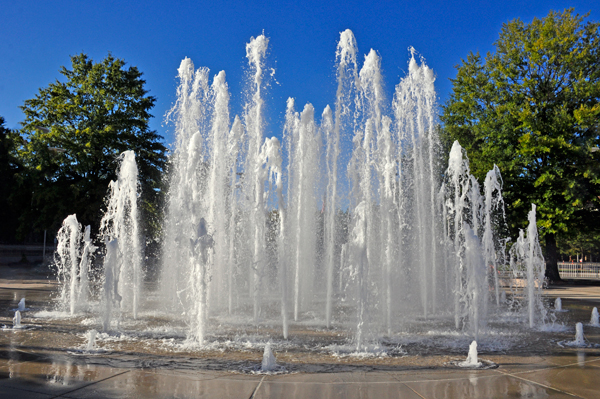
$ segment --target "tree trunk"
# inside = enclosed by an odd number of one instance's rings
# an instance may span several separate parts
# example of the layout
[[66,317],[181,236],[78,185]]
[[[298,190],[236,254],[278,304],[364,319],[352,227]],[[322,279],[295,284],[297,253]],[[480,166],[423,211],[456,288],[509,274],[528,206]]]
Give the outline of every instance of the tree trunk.
[[545,234],[546,251],[545,258],[546,266],[545,275],[549,282],[552,283],[562,281],[559,274],[558,267],[557,249],[556,242],[556,238],[554,234]]

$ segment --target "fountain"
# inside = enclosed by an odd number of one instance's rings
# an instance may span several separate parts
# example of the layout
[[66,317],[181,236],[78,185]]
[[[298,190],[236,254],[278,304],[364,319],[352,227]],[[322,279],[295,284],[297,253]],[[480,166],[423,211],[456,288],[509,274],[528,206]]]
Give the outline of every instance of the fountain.
[[110,330],[113,319],[113,309],[120,308],[122,297],[118,292],[119,282],[118,258],[119,248],[118,239],[113,239],[115,240],[105,242],[106,252],[104,260],[104,279],[103,283],[101,312],[102,316],[102,327],[105,332]]
[[559,341],[558,344],[561,348],[566,346],[570,347],[583,348],[592,348],[599,347],[599,344],[592,343],[587,340],[584,335],[583,330],[583,323],[577,322],[575,328],[575,339],[572,341]]
[[270,372],[275,370],[277,366],[276,360],[271,348],[271,344],[270,342],[265,345],[265,347],[261,365],[261,371],[264,372]]
[[[435,322],[476,340],[491,331],[490,323],[507,309],[532,328],[545,322],[545,309],[540,297],[545,269],[537,235],[534,205],[529,215],[529,226],[506,253],[507,238],[499,236],[497,225],[505,222],[501,172],[496,166],[488,173],[482,187],[470,173],[468,156],[458,142],[453,143],[445,173],[437,130],[435,75],[411,47],[407,74],[395,88],[392,101],[386,100],[379,55],[371,49],[360,66],[355,37],[349,29],[341,33],[336,54],[337,88],[334,108],[327,106],[319,117],[310,103],[297,112],[295,99],[288,99],[282,138],[266,138],[265,92],[270,74],[265,65],[269,41],[264,35],[252,38],[246,47],[248,69],[243,114],[230,118],[230,95],[224,72],[217,73],[211,82],[208,68],[196,68],[188,57],[180,63],[176,103],[166,117],[176,131],[168,179],[169,187],[162,233],[162,263],[158,279],[145,289],[138,221],[137,168],[132,150],[121,155],[117,181],[111,182],[98,240],[104,243],[103,275],[94,308],[88,279],[90,255],[95,252],[87,228],[83,238],[75,215],[68,216],[59,232],[58,273],[62,288],[60,302],[71,316],[96,309],[103,331],[146,327],[148,309],[172,331],[183,332],[186,347],[206,348],[221,339],[256,334],[259,341],[291,342],[311,330],[332,338],[338,333],[348,338],[348,352],[381,351],[381,342],[398,342],[401,333]],[[270,344],[266,345],[263,366],[275,365]],[[500,274],[511,276],[505,288]]]
[[529,224],[526,237],[522,229],[516,243],[511,247],[510,254],[510,268],[515,276],[524,277],[526,282],[525,295],[529,327],[533,328],[536,323],[536,318],[543,325],[546,321],[547,312],[541,298],[541,290],[543,286],[545,271],[545,265],[537,235],[536,218],[536,206],[532,203],[532,209],[528,215]]
[[[100,222],[100,241],[107,243],[111,242],[117,251],[114,255],[110,280],[115,285],[110,288],[116,292],[119,312],[131,312],[132,318],[136,320],[140,301],[142,276],[142,252],[140,238],[138,215],[138,173],[134,151],[126,151],[121,154],[117,181],[110,181],[107,199],[107,209]],[[105,275],[105,286],[108,279]],[[105,274],[107,269],[105,262]]]
[[21,312],[25,311],[26,307],[25,302],[25,298],[23,298],[19,301],[18,305],[17,310]]
[[86,335],[87,340],[86,351],[89,352],[96,350],[96,342],[97,331],[93,329],[87,332]]
[[572,341],[572,346],[584,346],[587,344],[586,343],[583,332],[583,324],[579,322],[577,323],[576,324],[576,332],[575,339],[576,340]]
[[562,311],[562,303],[561,298],[556,298],[554,306],[554,310],[559,312]]
[[63,222],[57,234],[57,238],[58,242],[55,254],[55,264],[57,268],[57,278],[60,283],[62,288],[59,303],[72,315],[75,313],[78,302],[77,294],[81,291],[79,282],[78,275],[78,266],[80,233],[81,227],[77,220],[76,215],[69,215]]
[[21,323],[21,312],[18,310],[17,310],[13,319],[13,329],[19,329],[23,328],[23,325]]
[[467,359],[463,362],[459,363],[459,366],[464,367],[474,368],[478,367],[482,365],[482,363],[478,361],[477,345],[477,341],[472,341],[471,345],[470,343]]
[[554,303],[554,307],[553,311],[556,313],[564,312],[568,312],[569,310],[563,308],[562,305],[562,299],[560,298],[556,298]]
[[590,320],[590,325],[596,327],[600,327],[600,322],[599,313],[597,307],[594,307],[592,311],[591,322]]

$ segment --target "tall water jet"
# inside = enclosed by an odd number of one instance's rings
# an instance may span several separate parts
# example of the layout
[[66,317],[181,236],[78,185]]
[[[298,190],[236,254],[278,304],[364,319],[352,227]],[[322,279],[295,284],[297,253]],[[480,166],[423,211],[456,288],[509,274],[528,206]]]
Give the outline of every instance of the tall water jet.
[[504,249],[500,237],[498,237],[498,226],[505,224],[504,203],[502,195],[502,180],[499,168],[495,164],[493,168],[487,173],[484,184],[485,201],[484,216],[484,231],[482,239],[484,245],[485,263],[492,267],[487,269],[487,280],[490,280],[490,273],[493,280],[493,289],[496,305],[500,305],[499,271],[498,266],[504,262]]
[[444,230],[445,240],[451,248],[452,257],[448,260],[452,263],[451,276],[454,280],[454,311],[456,328],[466,328],[476,336],[481,328],[485,326],[488,310],[488,291],[494,292],[496,305],[500,304],[499,284],[497,275],[499,262],[504,262],[503,241],[492,228],[504,223],[503,202],[501,192],[501,178],[499,170],[495,168],[487,174],[482,197],[479,183],[470,173],[468,158],[459,143],[455,142],[450,153],[449,164],[441,191],[446,199],[443,213],[445,221]]
[[[127,250],[122,253],[112,253],[108,262],[108,249],[105,257],[104,292],[103,296],[105,320],[104,325],[107,330],[111,311],[107,311],[107,306],[114,307],[117,301],[120,310],[131,311],[135,320],[140,300],[142,273],[141,245],[139,238],[137,199],[137,169],[134,152],[126,151],[120,156],[120,166],[117,174],[119,180],[110,182],[107,203],[107,209],[101,221],[99,238],[107,242],[118,239],[126,246]],[[81,227],[75,215],[70,215],[64,220],[61,228],[57,234],[56,266],[58,279],[61,285],[60,303],[72,315],[88,306],[90,299],[90,290],[89,277],[92,257],[97,248],[92,242],[90,225],[86,227],[82,238]],[[118,294],[118,299],[106,293],[111,290]],[[107,302],[107,294],[113,298]]]
[[510,264],[516,275],[520,272],[524,274],[526,284],[525,289],[525,294],[529,327],[533,328],[536,322],[544,323],[543,316],[540,321],[537,315],[546,313],[541,297],[541,292],[543,288],[545,271],[545,265],[538,239],[538,235],[536,221],[536,206],[532,204],[532,208],[528,215],[529,224],[527,230],[527,237],[521,229],[517,242],[511,247],[511,259]]
[[196,301],[192,308],[191,315],[191,338],[201,344],[205,341],[205,329],[208,307],[208,289],[210,278],[210,263],[214,241],[211,235],[208,234],[208,229],[204,218],[201,218],[197,227],[196,234],[190,238],[191,258],[192,265],[191,274],[194,277],[191,282],[191,292]]
[[385,289],[385,323],[388,335],[392,335],[392,331],[393,285],[393,274],[395,250],[395,243],[398,230],[394,223],[395,217],[395,196],[397,184],[395,180],[396,168],[394,156],[394,148],[391,135],[391,119],[385,115],[382,119],[382,125],[381,132],[377,140],[377,155],[379,167],[377,169],[379,179],[380,201],[381,216],[380,214],[381,228],[380,227],[381,236],[381,259],[380,261],[384,268],[382,275],[384,280],[382,285]]
[[91,235],[91,226],[89,225],[84,229],[83,240],[83,247],[79,267],[79,283],[78,296],[80,303],[87,304],[89,300],[90,289],[89,286],[89,278],[92,256],[95,252],[97,248],[92,242]]
[[[210,277],[205,263],[199,264],[195,262],[195,249],[192,245],[194,240],[198,239],[198,229],[202,219],[206,214],[207,208],[205,199],[208,161],[206,143],[210,127],[210,118],[212,106],[208,82],[208,69],[202,68],[195,70],[192,61],[187,58],[182,61],[178,71],[180,83],[177,92],[177,102],[167,115],[167,119],[175,122],[176,142],[171,161],[170,178],[170,189],[167,206],[164,227],[163,253],[161,283],[161,292],[166,309],[183,308],[184,312],[197,315],[201,313],[202,301],[197,296],[199,287],[203,287],[205,279]],[[204,316],[191,318],[188,337],[201,344],[204,336]],[[194,273],[200,267],[200,272]]]
[[353,225],[350,243],[351,246],[350,265],[355,282],[355,307],[357,314],[357,323],[355,340],[357,351],[361,352],[366,339],[371,338],[364,336],[371,331],[366,330],[366,317],[368,316],[367,287],[368,289],[367,274],[368,261],[367,254],[367,214],[366,205],[364,200],[354,207]]
[[315,270],[317,247],[317,225],[316,221],[317,199],[317,177],[319,170],[321,140],[314,118],[314,109],[311,104],[307,104],[299,117],[293,109],[294,102],[289,100],[288,104],[289,138],[290,142],[289,167],[288,203],[289,225],[287,229],[293,241],[292,246],[288,248],[290,259],[293,259],[293,284],[294,320],[297,321],[299,313],[302,309],[311,306],[314,299]]
[[244,167],[246,190],[249,200],[250,214],[248,220],[248,228],[250,232],[250,237],[252,260],[249,264],[249,272],[251,276],[250,292],[253,299],[253,313],[254,323],[258,322],[260,306],[260,286],[265,258],[265,244],[264,240],[266,219],[265,214],[264,189],[265,179],[261,175],[261,170],[263,166],[260,153],[263,140],[263,132],[265,123],[264,118],[263,82],[264,64],[269,40],[263,35],[253,38],[246,44],[246,55],[248,60],[250,83],[249,81],[250,100],[245,106],[244,119],[248,136],[248,150],[245,167]]
[[377,199],[374,192],[377,186],[377,182],[374,178],[375,171],[373,165],[376,159],[376,143],[381,134],[382,127],[381,112],[384,99],[381,78],[380,59],[372,49],[365,58],[364,64],[359,74],[358,86],[359,102],[358,107],[363,111],[362,120],[355,121],[354,148],[348,171],[351,182],[352,214],[354,218],[353,222],[352,259],[355,272],[355,283],[357,315],[357,332],[356,337],[357,349],[361,351],[364,339],[369,332],[363,330],[373,323],[367,319],[372,313],[373,299],[369,287],[369,282],[383,283],[375,277],[377,265],[381,264],[381,260],[378,256],[381,252],[381,248],[377,244],[381,241],[376,233],[377,229],[376,204]]
[[279,233],[276,239],[278,249],[277,253],[279,264],[280,293],[281,303],[282,331],[284,339],[288,339],[288,328],[289,324],[288,317],[288,268],[289,264],[288,259],[288,251],[286,247],[286,240],[288,233],[286,228],[287,220],[287,211],[285,207],[283,192],[283,171],[281,154],[281,150],[279,142],[276,138],[272,138],[271,162],[271,173],[275,181],[277,196],[278,211]]
[[466,272],[463,255],[464,254],[465,232],[464,228],[468,219],[468,211],[466,200],[468,194],[471,181],[469,177],[469,167],[468,160],[463,153],[464,151],[456,140],[453,145],[450,153],[446,175],[447,181],[443,184],[444,196],[447,198],[445,206],[448,210],[445,214],[447,217],[447,240],[451,243],[453,256],[451,260],[453,273],[454,285],[453,289],[454,293],[453,304],[454,302],[454,309],[455,327],[458,328],[464,323],[464,313],[462,305],[468,302],[462,299],[465,297],[465,276]]
[[228,144],[227,148],[228,160],[228,171],[229,193],[228,202],[229,206],[228,245],[227,270],[228,296],[228,301],[227,312],[231,315],[233,311],[234,293],[234,277],[238,263],[238,258],[236,255],[236,249],[241,245],[238,241],[238,225],[237,221],[238,211],[238,199],[242,194],[238,192],[240,188],[238,180],[238,169],[240,153],[240,148],[242,145],[243,133],[243,127],[240,118],[236,116],[228,136]]
[[[336,52],[337,74],[337,86],[334,115],[332,119],[330,109],[326,108],[323,119],[323,125],[327,143],[327,153],[326,157],[327,171],[327,183],[324,210],[324,243],[326,278],[326,299],[325,312],[327,328],[331,327],[333,306],[334,274],[338,249],[342,243],[337,242],[340,229],[336,221],[337,210],[340,205],[340,187],[338,167],[340,163],[344,164],[345,159],[341,158],[341,147],[345,145],[346,141],[342,134],[343,127],[353,116],[350,111],[354,98],[358,79],[357,50],[356,40],[352,32],[348,29],[341,33]],[[340,286],[343,284],[340,277]]]
[[536,219],[536,205],[532,203],[532,208],[528,215],[529,224],[527,230],[527,256],[526,260],[527,270],[527,292],[528,302],[529,324],[530,328],[534,328],[535,316],[536,311],[545,312],[541,297],[541,292],[543,287],[545,275],[545,264],[538,238],[538,233]]
[[[111,328],[111,324],[113,321],[113,313],[115,309],[120,310],[122,298],[118,292],[120,271],[119,268],[119,246],[117,238],[112,240],[105,242],[106,251],[104,259],[104,272],[102,306],[101,315],[102,313],[102,323],[103,331],[109,331]],[[115,321],[119,322],[119,316]]]
[[[281,166],[282,162],[280,152],[280,144],[277,138],[266,138],[261,148],[257,161],[259,166],[255,169],[255,176],[261,186],[268,185],[270,189],[266,192],[272,191],[273,186],[277,186],[278,196],[281,199],[282,180],[281,176],[282,172]],[[262,286],[267,260],[265,255],[266,247],[264,229],[263,234],[258,236],[254,249],[257,250],[257,246],[261,246],[261,252],[264,257],[261,262],[255,263],[253,270],[253,276],[254,288],[253,292],[254,316],[255,324],[260,316],[262,294],[263,294]],[[262,213],[264,219],[268,211],[266,206],[268,198],[266,195],[259,203],[260,208],[256,214]],[[254,229],[257,235],[258,229]]]
[[[228,236],[231,228],[228,224],[230,220],[228,213],[227,188],[231,162],[228,155],[229,113],[229,101],[230,97],[228,87],[224,77],[226,72],[222,71],[214,77],[211,91],[214,98],[212,121],[208,144],[210,153],[209,170],[207,193],[208,211],[207,223],[212,229],[214,241],[214,252],[213,277],[215,281],[214,286],[224,287],[228,281],[226,274],[228,261],[227,257],[228,249]],[[224,290],[214,291],[213,307],[218,311],[226,301],[230,301],[224,296],[228,291]]]
[[288,99],[282,147],[277,139],[264,139],[267,40],[263,35],[251,39],[246,48],[248,68],[243,114],[229,125],[229,94],[224,73],[217,74],[209,87],[209,71],[205,68],[196,69],[188,58],[179,67],[178,100],[168,116],[175,123],[176,145],[172,155],[163,244],[163,267],[159,285],[166,309],[180,309],[185,318],[170,312],[169,317],[187,322],[187,337],[195,343],[204,344],[213,325],[216,331],[281,326],[285,339],[300,325],[353,326],[355,349],[363,350],[386,334],[390,338],[419,319],[443,318],[452,312],[456,328],[478,337],[491,314],[487,306],[494,301],[499,307],[501,295],[497,275],[504,262],[504,239],[498,236],[497,224],[504,222],[500,175],[496,167],[490,171],[482,188],[470,173],[467,156],[457,142],[452,148],[448,170],[441,174],[439,145],[436,133],[434,74],[411,49],[408,75],[397,85],[391,107],[385,99],[379,55],[373,50],[366,55],[359,72],[356,41],[350,30],[341,33],[337,51],[337,89],[334,109],[326,106],[319,124],[309,103],[298,113],[293,99]]
[[594,307],[592,311],[591,319],[589,324],[595,327],[600,327],[600,320],[599,313],[597,307]]
[[77,309],[78,302],[79,285],[79,265],[81,230],[81,226],[77,220],[76,215],[73,214],[64,219],[63,223],[57,234],[57,248],[55,254],[55,264],[57,268],[57,278],[61,286],[60,303],[70,315],[74,315]]
[[401,204],[400,225],[416,227],[416,234],[408,235],[411,258],[420,265],[420,291],[422,312],[426,318],[431,311],[436,311],[438,290],[437,283],[438,275],[435,268],[440,261],[438,242],[440,237],[437,200],[438,172],[436,163],[439,147],[435,129],[436,122],[434,109],[435,105],[434,75],[432,70],[423,63],[419,66],[415,59],[415,51],[412,47],[408,76],[404,78],[396,88],[393,105],[396,124],[403,162],[399,171],[402,195],[408,204]]
[[469,328],[477,340],[480,328],[484,326],[486,318],[487,291],[488,285],[485,278],[486,264],[482,255],[484,252],[474,230],[465,224],[463,227],[465,241],[464,248],[464,266],[466,282],[464,288],[462,301],[466,302],[466,311],[468,315],[468,320]]
[[107,205],[107,209],[100,223],[100,239],[106,242],[117,239],[119,243],[118,266],[118,291],[121,298],[120,303],[121,311],[131,312],[133,319],[137,319],[140,301],[142,278],[142,251],[140,239],[138,204],[138,172],[134,151],[124,151],[120,157],[120,165],[117,174],[117,181],[110,181]]

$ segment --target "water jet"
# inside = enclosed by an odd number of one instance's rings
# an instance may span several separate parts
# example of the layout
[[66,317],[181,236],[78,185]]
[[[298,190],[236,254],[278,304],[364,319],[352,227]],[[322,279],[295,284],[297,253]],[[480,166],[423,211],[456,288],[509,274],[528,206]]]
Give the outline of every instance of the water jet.
[[18,310],[17,310],[13,319],[13,329],[20,329],[24,327],[21,323],[21,312]]
[[599,313],[597,307],[594,307],[592,311],[592,317],[591,315],[590,325],[596,327],[600,327],[600,320]]
[[25,298],[23,298],[19,301],[18,305],[17,310],[21,312],[25,311],[26,307],[25,302]]
[[184,58],[178,70],[177,101],[167,116],[176,134],[170,162],[159,274],[155,280],[145,277],[139,223],[137,169],[134,152],[126,150],[120,158],[117,180],[111,183],[97,241],[102,243],[102,279],[90,281],[89,262],[95,251],[88,227],[83,235],[75,215],[68,216],[59,232],[57,274],[61,285],[60,306],[69,317],[96,314],[95,325],[105,332],[130,331],[139,334],[160,330],[175,334],[181,347],[203,350],[251,335],[254,345],[272,339],[274,344],[303,346],[308,338],[322,347],[347,345],[352,353],[392,352],[401,345],[407,333],[419,335],[435,326],[481,342],[503,322],[498,322],[509,311],[516,329],[545,324],[546,311],[541,295],[545,267],[538,240],[534,204],[528,216],[529,224],[509,250],[495,223],[505,223],[501,171],[495,166],[487,175],[482,187],[470,172],[468,156],[457,141],[452,145],[448,165],[443,165],[437,128],[435,74],[411,47],[407,75],[400,80],[391,99],[386,99],[379,54],[371,49],[361,62],[353,32],[342,31],[336,53],[336,97],[332,107],[327,106],[319,116],[310,103],[297,112],[295,100],[288,98],[282,137],[267,137],[265,106],[269,75],[266,65],[269,41],[263,34],[250,40],[246,47],[248,64],[243,113],[230,119],[230,94],[223,70],[210,79],[210,71]]
[[556,298],[554,306],[554,310],[557,311],[562,311],[562,303],[561,298]]
[[476,368],[482,365],[482,364],[478,359],[477,347],[477,343],[478,342],[474,341],[470,344],[467,359],[463,362],[459,363],[459,366],[464,367]]
[[271,343],[267,343],[265,346],[264,352],[261,365],[261,371],[264,372],[269,372],[275,370],[275,369],[277,365],[276,360],[271,348]]

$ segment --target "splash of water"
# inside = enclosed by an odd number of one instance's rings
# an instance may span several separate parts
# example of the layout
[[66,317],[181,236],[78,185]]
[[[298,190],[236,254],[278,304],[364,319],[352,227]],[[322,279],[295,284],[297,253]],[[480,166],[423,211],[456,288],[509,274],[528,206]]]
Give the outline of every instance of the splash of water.
[[86,347],[86,351],[90,352],[95,350],[96,348],[96,341],[97,331],[93,329],[89,330],[86,334],[87,343]]
[[532,209],[528,215],[529,225],[527,229],[527,237],[521,229],[517,241],[511,249],[511,258],[510,263],[513,274],[525,280],[526,284],[525,289],[525,295],[527,308],[528,322],[531,329],[536,323],[541,324],[545,323],[546,310],[542,301],[541,296],[544,281],[545,271],[545,264],[539,243],[536,222],[536,206],[532,203]]
[[592,313],[590,323],[591,325],[596,327],[600,327],[600,320],[599,313],[597,307],[594,307],[592,311]]
[[25,302],[25,298],[23,298],[19,301],[18,305],[17,310],[21,312],[25,311],[26,307]]
[[269,372],[274,370],[275,369],[277,365],[276,360],[271,348],[271,344],[270,342],[265,345],[261,366],[261,371],[264,372]]
[[[104,277],[102,293],[102,325],[105,332],[111,330],[111,322],[113,322],[113,314],[115,310],[120,310],[122,298],[119,292],[119,278],[120,274],[119,265],[119,247],[118,238],[105,242],[106,252],[103,265],[104,269]],[[118,322],[120,317],[115,320]]]
[[554,309],[557,311],[562,311],[562,303],[561,298],[556,298],[554,306]]
[[[504,220],[501,174],[497,167],[488,173],[482,188],[470,172],[468,157],[458,142],[453,144],[447,170],[442,174],[441,153],[437,129],[435,75],[411,47],[407,73],[395,88],[391,102],[385,95],[380,56],[371,49],[360,66],[355,36],[348,30],[341,33],[337,51],[337,88],[334,106],[324,108],[320,122],[311,103],[297,113],[295,99],[288,99],[282,143],[276,138],[265,138],[268,40],[263,34],[250,40],[246,47],[248,64],[243,113],[230,123],[230,95],[224,71],[217,74],[209,85],[210,71],[184,59],[179,68],[178,99],[166,118],[174,124],[176,141],[171,158],[158,295],[168,316],[186,324],[188,341],[203,346],[210,337],[212,325],[235,325],[237,329],[281,326],[283,338],[288,339],[291,327],[322,326],[354,331],[353,348],[362,352],[384,336],[392,336],[411,322],[452,316],[457,330],[476,338],[484,331],[494,308],[521,302],[515,293],[518,285],[526,292],[524,304],[510,309],[526,312],[531,327],[545,317],[540,297],[543,262],[539,251],[534,207],[529,217],[529,227],[512,247],[509,266],[505,254],[506,238],[497,235]],[[102,237],[106,239],[103,328],[107,329],[126,316],[136,319],[141,302],[139,256],[134,199],[137,179],[132,154],[123,155],[118,181],[112,183],[108,211],[103,220]],[[500,274],[509,276],[510,300],[500,285]],[[71,240],[64,240],[66,257]],[[74,223],[75,243],[79,233]],[[74,259],[81,255],[76,247]]]
[[[411,48],[408,73],[397,86],[388,116],[379,55],[371,49],[359,70],[357,43],[351,31],[343,31],[337,49],[337,89],[334,109],[326,107],[318,123],[313,106],[308,103],[300,114],[293,99],[288,99],[283,135],[284,144],[263,138],[265,129],[265,62],[269,41],[262,35],[247,43],[248,79],[243,117],[236,117],[228,134],[228,93],[224,73],[217,74],[211,88],[208,84],[209,71],[205,68],[196,69],[188,58],[181,63],[177,103],[168,116],[176,124],[177,144],[174,154],[165,231],[162,289],[166,302],[178,305],[188,314],[198,315],[197,306],[203,306],[202,317],[190,325],[189,338],[202,344],[209,312],[217,318],[223,310],[238,317],[250,316],[256,326],[274,316],[273,309],[279,309],[284,339],[288,337],[290,324],[313,318],[330,327],[335,323],[355,325],[355,345],[359,351],[383,332],[392,335],[406,318],[420,314],[425,319],[449,310],[446,304],[452,304],[456,327],[477,336],[486,323],[491,302],[500,307],[506,294],[500,289],[499,273],[507,271],[503,239],[495,226],[504,222],[501,176],[497,166],[487,174],[483,189],[469,171],[468,158],[457,142],[452,148],[445,180],[440,182],[440,148],[436,130],[434,73]],[[195,256],[187,243],[200,219],[206,219],[206,228],[215,242],[201,269],[189,263]],[[528,246],[522,262],[535,268],[536,256]],[[535,242],[535,222],[531,223],[528,235]],[[527,286],[528,297],[535,297],[538,288]],[[415,305],[409,308],[399,305],[408,299]]]
[[577,322],[579,323],[576,323],[576,329],[575,340],[571,342],[573,346],[584,346],[587,344],[586,343],[583,332],[583,325],[581,322]]
[[21,324],[21,312],[18,310],[17,310],[13,319],[13,329],[19,329],[23,327]]
[[[119,253],[115,256],[117,264],[113,266],[115,273],[114,277],[118,290],[120,312],[131,312],[133,319],[137,319],[140,302],[141,288],[143,278],[142,265],[142,251],[140,239],[138,202],[138,172],[134,151],[126,151],[121,154],[119,167],[116,181],[111,181],[109,185],[109,192],[107,196],[107,209],[100,223],[100,240],[104,242],[118,240]],[[87,234],[88,245],[90,245],[89,234]]]
[[314,108],[308,103],[300,115],[294,112],[294,100],[288,100],[288,114],[286,118],[289,124],[288,147],[290,151],[288,196],[289,200],[287,209],[289,225],[285,228],[291,235],[292,244],[287,255],[293,260],[293,288],[294,320],[298,321],[299,312],[313,307],[314,299],[313,282],[311,278],[315,272],[317,248],[317,237],[314,233],[317,229],[317,218],[315,212],[318,208],[317,201],[317,195],[321,139],[314,118]]
[[505,220],[504,205],[504,201],[502,195],[502,180],[500,170],[495,164],[494,168],[487,173],[484,184],[485,201],[484,218],[484,227],[483,240],[486,265],[492,266],[487,269],[487,279],[493,278],[493,288],[497,307],[501,302],[501,296],[499,282],[499,266],[504,264],[505,260],[503,244],[502,238],[498,234],[499,229],[494,227],[503,225]]
[[[333,309],[334,283],[336,264],[343,263],[343,256],[338,263],[336,260],[343,241],[340,236],[340,231],[343,227],[338,212],[341,200],[341,192],[338,167],[348,161],[347,156],[342,155],[341,148],[346,146],[349,139],[348,134],[342,134],[344,127],[351,122],[353,116],[350,110],[353,103],[358,79],[357,50],[356,40],[352,32],[348,29],[341,33],[336,52],[337,72],[337,86],[335,108],[334,115],[328,105],[323,113],[322,129],[326,139],[326,148],[327,182],[324,208],[324,246],[326,275],[326,296],[325,315],[327,328],[331,327]],[[341,276],[339,276],[339,287],[343,285]]]
[[470,343],[467,359],[463,362],[459,362],[459,366],[464,367],[479,367],[483,364],[482,363],[478,361],[477,343],[476,341],[472,341],[471,345]]
[[57,277],[60,287],[60,291],[59,306],[71,315],[75,314],[79,311],[87,309],[89,305],[89,267],[92,256],[96,248],[92,245],[90,237],[90,226],[86,226],[85,232],[82,241],[81,226],[77,220],[76,215],[68,215],[63,222],[57,234],[57,249],[55,253],[55,266],[57,270]]

